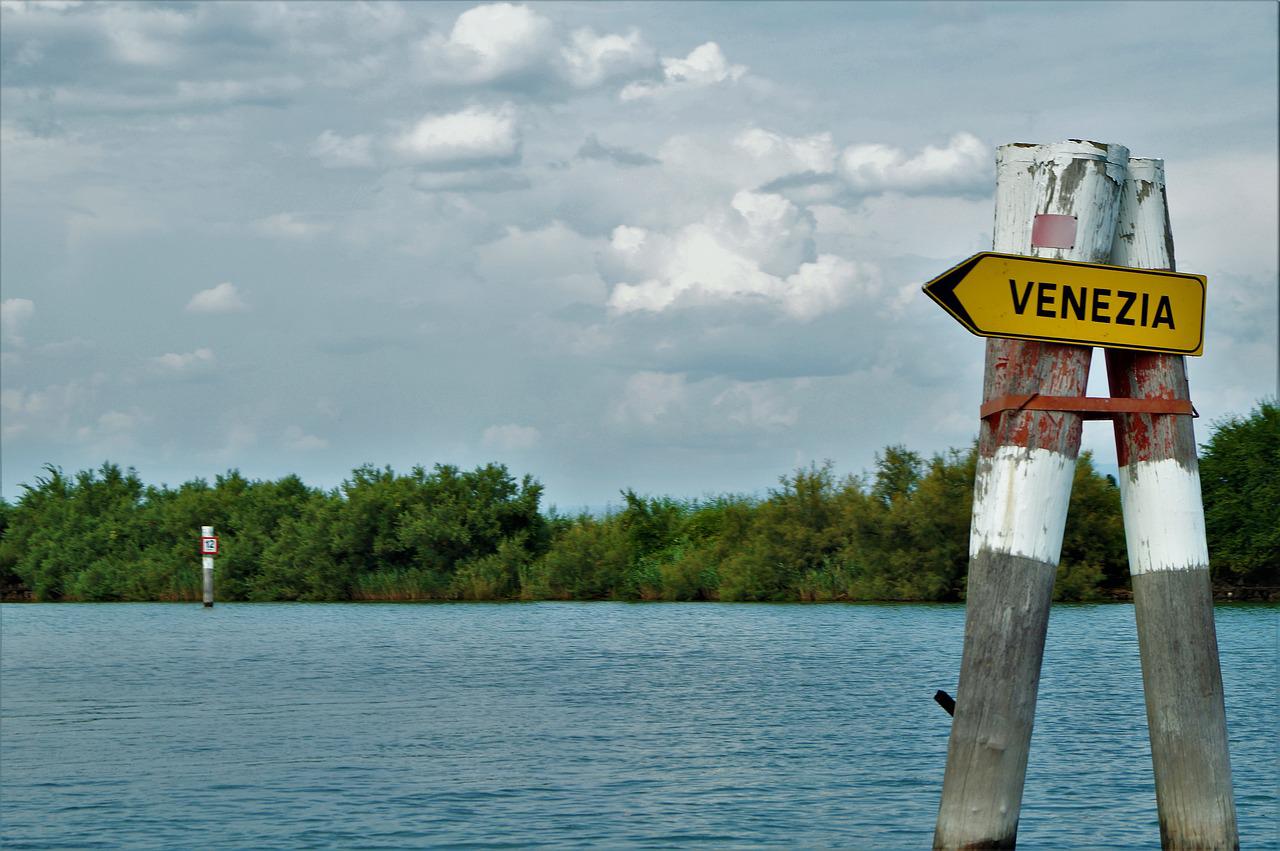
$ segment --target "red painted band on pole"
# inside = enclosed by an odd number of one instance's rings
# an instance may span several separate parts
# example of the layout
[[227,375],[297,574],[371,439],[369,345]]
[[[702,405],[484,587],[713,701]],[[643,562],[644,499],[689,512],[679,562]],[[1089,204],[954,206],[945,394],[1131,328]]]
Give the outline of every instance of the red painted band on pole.
[[1182,415],[1197,417],[1198,413],[1189,400],[1182,399],[1124,398],[1065,396],[1049,396],[1037,394],[1014,394],[999,397],[983,403],[980,408],[980,416],[984,420],[1002,412],[1028,410],[1078,413],[1085,420],[1112,419],[1120,415],[1136,413]]

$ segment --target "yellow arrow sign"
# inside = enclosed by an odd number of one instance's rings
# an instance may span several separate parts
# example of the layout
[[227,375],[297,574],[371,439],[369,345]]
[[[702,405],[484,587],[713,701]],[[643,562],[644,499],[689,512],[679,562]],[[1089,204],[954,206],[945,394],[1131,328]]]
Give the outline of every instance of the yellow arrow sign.
[[1003,337],[1191,355],[1202,355],[1206,277],[1198,275],[1120,267],[983,252],[957,265],[924,286],[924,292],[974,334],[987,337]]

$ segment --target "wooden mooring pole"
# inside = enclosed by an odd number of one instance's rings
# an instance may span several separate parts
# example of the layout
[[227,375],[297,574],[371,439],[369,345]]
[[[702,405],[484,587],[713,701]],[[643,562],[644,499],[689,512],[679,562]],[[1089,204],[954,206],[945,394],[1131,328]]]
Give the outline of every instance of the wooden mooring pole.
[[[1073,412],[1009,411],[982,422],[972,521],[963,655],[934,844],[935,849],[1014,848],[1051,597],[1081,434],[1081,418]],[[994,251],[1095,263],[1109,259],[1129,153],[1124,146],[1072,141],[1050,145],[1005,145],[998,150]],[[1091,348],[993,337],[987,341],[983,402],[1011,394],[1082,396],[1086,388]],[[1044,220],[1054,224],[1051,246],[1032,244],[1036,218],[1043,215],[1075,218],[1069,243],[1062,235],[1067,218]]]
[[[1192,420],[1186,416],[1134,413],[1116,417],[1119,478],[1137,624],[1162,844],[1163,849],[1233,849],[1239,847],[1231,783],[1223,690],[1216,639],[1202,499]],[[1110,265],[1175,270],[1162,160],[1133,158],[1129,164]],[[1108,349],[1106,356],[1111,396],[1185,400],[1190,398],[1183,356]]]

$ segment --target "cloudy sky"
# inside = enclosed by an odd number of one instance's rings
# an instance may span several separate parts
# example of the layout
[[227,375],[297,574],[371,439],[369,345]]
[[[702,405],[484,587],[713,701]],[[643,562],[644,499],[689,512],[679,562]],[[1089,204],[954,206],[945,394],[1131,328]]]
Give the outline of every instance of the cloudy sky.
[[[562,510],[616,503],[619,488],[679,496],[762,491],[795,466],[830,458],[840,473],[865,471],[883,446],[900,442],[926,453],[967,445],[976,431],[983,345],[919,293],[920,284],[991,242],[994,146],[1091,137],[1165,159],[1179,267],[1210,277],[1205,357],[1190,362],[1193,400],[1208,420],[1248,410],[1277,384],[1277,6],[1273,3],[591,3],[587,4],[309,3],[118,4],[3,0],[0,150],[0,280],[3,290],[3,495],[12,501],[47,462],[73,471],[110,459],[170,485],[234,468],[260,479],[296,472],[315,485],[335,486],[358,464],[500,463],[538,477]],[[1087,426],[1085,444],[1114,464],[1109,425]]]

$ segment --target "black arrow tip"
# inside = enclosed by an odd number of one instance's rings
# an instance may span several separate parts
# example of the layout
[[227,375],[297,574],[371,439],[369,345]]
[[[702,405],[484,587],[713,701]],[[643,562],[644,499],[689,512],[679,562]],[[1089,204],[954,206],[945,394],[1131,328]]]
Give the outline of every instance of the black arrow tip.
[[955,294],[956,288],[984,257],[985,253],[978,253],[924,285],[923,289],[928,295],[971,331],[977,333],[977,328],[969,313]]

